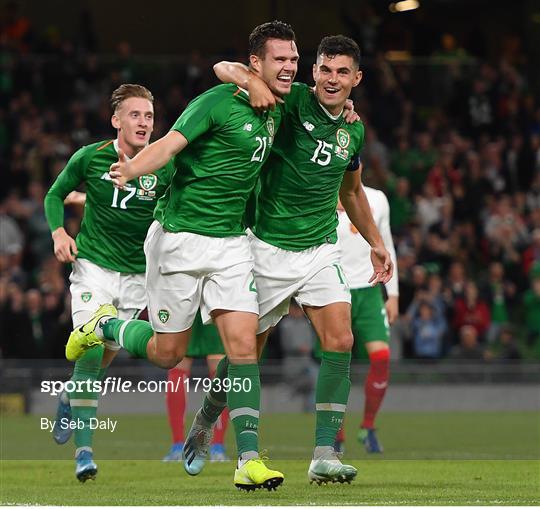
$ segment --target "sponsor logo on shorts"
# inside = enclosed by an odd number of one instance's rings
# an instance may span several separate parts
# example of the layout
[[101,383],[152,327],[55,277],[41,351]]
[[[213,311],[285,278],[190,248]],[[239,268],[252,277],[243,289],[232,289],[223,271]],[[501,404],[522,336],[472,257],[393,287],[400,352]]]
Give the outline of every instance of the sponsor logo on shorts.
[[81,295],[81,300],[86,303],[90,301],[92,297],[92,293],[90,292],[83,292]]
[[157,185],[158,180],[156,175],[152,174],[147,174],[149,175],[143,175],[139,177],[139,183],[142,189],[146,190],[144,191],[149,191],[155,188]]
[[336,135],[337,141],[339,146],[343,149],[347,148],[350,143],[350,137],[349,133],[345,129],[341,128],[337,130]]
[[163,323],[165,323],[169,320],[170,314],[168,310],[162,309],[158,311],[158,316],[159,320]]

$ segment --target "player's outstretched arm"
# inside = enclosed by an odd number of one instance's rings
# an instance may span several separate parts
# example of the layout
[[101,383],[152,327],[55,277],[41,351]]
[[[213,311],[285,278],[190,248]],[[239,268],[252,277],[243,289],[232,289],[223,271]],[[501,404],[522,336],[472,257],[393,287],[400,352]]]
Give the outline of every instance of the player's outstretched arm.
[[124,187],[127,182],[142,175],[149,174],[163,167],[168,161],[182,150],[188,145],[188,141],[179,131],[171,131],[155,142],[147,146],[132,159],[128,160],[121,149],[118,150],[118,162],[114,163],[110,166],[109,174],[114,185],[120,188]]
[[371,260],[374,268],[374,272],[369,281],[370,284],[374,285],[380,282],[386,284],[392,276],[393,270],[393,264],[389,253],[386,249],[383,241],[372,215],[368,200],[362,187],[360,178],[361,170],[355,171],[346,171],[343,180],[340,190],[340,200],[350,220],[364,238],[371,245]]
[[260,112],[275,109],[277,103],[283,103],[282,99],[274,95],[266,83],[253,72],[245,65],[238,62],[221,61],[213,66],[214,71],[219,80],[225,83],[232,83],[241,88],[248,90],[251,105],[256,111]]

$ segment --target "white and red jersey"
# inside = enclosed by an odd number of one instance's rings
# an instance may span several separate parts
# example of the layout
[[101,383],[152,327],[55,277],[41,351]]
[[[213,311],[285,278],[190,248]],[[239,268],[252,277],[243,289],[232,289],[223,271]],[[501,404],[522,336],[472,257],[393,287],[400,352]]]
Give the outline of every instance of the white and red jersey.
[[[363,288],[371,286],[368,282],[373,272],[370,256],[371,249],[369,245],[349,219],[345,211],[338,209],[339,224],[337,230],[342,254],[341,261],[351,289]],[[390,210],[388,200],[383,192],[363,185],[375,223],[379,230],[386,248],[389,252],[394,265],[394,270],[392,278],[386,285],[388,296],[398,296],[398,276],[396,254],[390,228]]]

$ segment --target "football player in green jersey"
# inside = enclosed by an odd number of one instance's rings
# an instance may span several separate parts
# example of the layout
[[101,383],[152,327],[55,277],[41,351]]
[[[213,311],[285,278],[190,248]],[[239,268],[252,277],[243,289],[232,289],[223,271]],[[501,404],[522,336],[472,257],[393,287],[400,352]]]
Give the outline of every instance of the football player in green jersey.
[[[291,298],[296,299],[311,321],[322,342],[322,358],[316,392],[316,427],[315,448],[308,475],[311,482],[350,482],[356,475],[356,468],[340,463],[333,446],[345,412],[350,387],[349,375],[352,344],[350,294],[349,287],[340,264],[340,252],[337,242],[336,205],[339,197],[352,222],[371,247],[370,256],[374,271],[369,283],[387,282],[392,275],[393,265],[372,216],[367,199],[361,185],[358,154],[363,144],[364,130],[362,122],[346,125],[343,115],[344,107],[352,89],[361,81],[362,73],[359,69],[360,51],[353,39],[342,36],[324,37],[319,46],[316,61],[313,67],[314,89],[302,84],[294,84],[283,105],[284,120],[260,177],[261,186],[256,211],[251,246],[255,261],[254,270],[260,309],[258,336],[259,348],[263,345],[270,329],[287,313]],[[215,66],[216,74],[224,81],[248,88],[252,104],[259,109],[275,107],[274,95],[253,72],[241,64],[223,62]],[[209,405],[216,394],[210,393],[205,404]]]
[[[164,193],[171,180],[174,169],[172,163],[166,162],[152,174],[132,181],[122,191],[114,187],[108,174],[110,165],[117,159],[120,150],[130,157],[134,156],[148,144],[154,125],[153,95],[142,85],[123,84],[112,93],[111,102],[113,113],[111,121],[117,132],[116,140],[106,140],[81,148],[73,155],[48,192],[45,199],[45,211],[52,234],[55,254],[59,261],[72,264],[71,282],[72,314],[73,325],[77,328],[89,320],[101,304],[112,301],[117,307],[119,316],[126,319],[137,317],[146,306],[145,279],[145,261],[142,249],[147,230],[153,219],[153,211],[158,198]],[[85,424],[74,431],[76,466],[76,476],[82,482],[96,477],[97,467],[93,460],[91,419],[96,417],[99,393],[81,390],[61,394],[53,435],[56,443],[65,443],[73,433],[69,425],[72,418]],[[115,342],[106,342],[104,346],[88,351],[76,363],[71,381],[95,381],[104,379],[106,370],[120,348]],[[75,241],[64,229],[64,200],[69,194],[71,202],[82,203],[85,207],[80,232]],[[84,182],[87,194],[76,193],[75,189]]]
[[[156,207],[155,221],[149,230],[145,244],[147,267],[146,276],[150,325],[145,322],[118,320],[108,309],[102,310],[83,326],[72,333],[66,349],[67,357],[73,360],[104,338],[113,339],[134,355],[148,359],[159,367],[172,368],[185,356],[192,324],[199,305],[204,324],[212,320],[218,329],[229,360],[219,363],[215,380],[224,390],[212,401],[219,414],[226,404],[235,432],[239,458],[233,484],[241,489],[274,488],[282,483],[284,474],[267,469],[258,452],[258,429],[260,398],[260,383],[256,339],[259,309],[253,273],[253,260],[243,221],[247,201],[255,186],[261,169],[268,156],[281,120],[281,110],[257,114],[250,105],[247,91],[229,84],[214,87],[192,101],[176,122],[169,133],[128,161],[121,151],[110,173],[115,185],[121,188],[130,180],[149,174],[173,157],[176,170],[171,185]],[[292,81],[296,73],[298,56],[294,33],[289,25],[274,21],[250,39],[250,59],[253,70],[277,97],[289,93]],[[197,415],[189,436],[198,443],[186,441],[184,467],[189,474],[199,473],[200,455],[205,457],[216,416],[204,407]]]

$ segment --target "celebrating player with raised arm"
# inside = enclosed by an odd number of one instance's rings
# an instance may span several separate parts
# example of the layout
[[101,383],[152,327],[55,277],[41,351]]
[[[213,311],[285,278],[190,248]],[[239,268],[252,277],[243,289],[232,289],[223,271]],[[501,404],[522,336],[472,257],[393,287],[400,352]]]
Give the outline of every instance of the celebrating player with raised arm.
[[[148,144],[154,125],[153,95],[142,85],[124,84],[117,88],[111,96],[112,124],[117,131],[117,138],[82,147],[73,155],[48,192],[45,198],[45,211],[52,234],[55,254],[59,261],[72,264],[71,282],[72,314],[73,326],[77,328],[86,323],[103,303],[112,302],[118,309],[118,315],[123,319],[136,318],[146,306],[144,242],[148,228],[153,220],[153,212],[156,203],[170,183],[174,169],[172,163],[166,161],[151,174],[130,181],[122,191],[114,187],[109,176],[109,168],[121,152],[132,158]],[[69,440],[72,430],[67,423],[73,418],[85,424],[74,431],[77,478],[83,482],[97,475],[97,467],[93,460],[92,440],[93,432],[89,424],[96,415],[99,393],[90,391],[80,390],[61,394],[53,434],[55,441],[61,445]],[[116,342],[106,341],[104,345],[89,350],[76,361],[71,381],[102,380],[107,369],[120,347]],[[85,205],[81,229],[75,241],[64,229],[64,199],[82,183],[86,184],[86,195],[78,194],[72,200]],[[101,309],[103,313],[117,311],[111,306]]]
[[[254,188],[263,164],[268,157],[275,133],[281,121],[281,110],[257,115],[250,105],[247,92],[233,85],[219,85],[202,94],[190,103],[168,134],[145,149],[129,162],[120,152],[118,163],[112,165],[110,174],[116,185],[122,187],[131,179],[150,173],[173,157],[176,171],[167,193],[159,200],[155,213],[156,220],[150,228],[145,244],[147,263],[146,274],[149,316],[152,326],[142,321],[125,321],[98,315],[71,334],[67,349],[67,357],[74,360],[102,338],[113,339],[134,355],[146,358],[165,369],[175,366],[185,355],[192,323],[200,304],[203,323],[213,320],[219,330],[230,364],[221,363],[216,378],[220,380],[226,377],[241,384],[242,390],[229,390],[223,398],[213,400],[220,412],[227,404],[236,435],[239,459],[233,482],[240,489],[274,488],[283,482],[283,474],[267,468],[258,455],[258,430],[260,395],[260,383],[255,333],[257,329],[259,308],[253,274],[253,260],[243,222],[247,200]],[[284,23],[274,22],[250,41],[251,64],[254,71],[277,96],[288,94],[297,69],[298,56],[293,29]],[[207,417],[200,412],[197,423],[202,427],[212,427]],[[202,438],[201,449],[207,450],[206,433]]]
[[[272,152],[261,173],[261,188],[258,198],[251,247],[255,260],[254,270],[260,309],[258,336],[259,354],[270,330],[287,313],[291,298],[295,298],[304,309],[322,341],[322,359],[316,391],[316,426],[315,449],[308,473],[309,479],[316,482],[350,482],[357,474],[355,467],[342,464],[336,455],[333,445],[345,411],[350,388],[349,373],[353,341],[350,313],[350,291],[341,266],[336,229],[337,225],[336,210],[338,194],[351,220],[371,247],[370,256],[374,271],[369,283],[387,282],[392,274],[392,262],[375,224],[364,192],[361,186],[358,155],[363,143],[364,129],[361,122],[346,124],[342,113],[352,88],[358,85],[362,77],[359,67],[360,53],[355,41],[343,36],[324,37],[318,49],[317,60],[313,67],[314,89],[304,84],[294,84],[283,105],[284,121],[272,147]],[[242,64],[223,62],[214,67],[219,78],[249,88],[251,102],[259,109],[276,105],[261,79]],[[213,403],[218,396],[214,390],[205,399],[202,411],[209,416],[219,410]],[[185,448],[193,448],[203,464],[204,453],[189,434]]]

